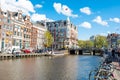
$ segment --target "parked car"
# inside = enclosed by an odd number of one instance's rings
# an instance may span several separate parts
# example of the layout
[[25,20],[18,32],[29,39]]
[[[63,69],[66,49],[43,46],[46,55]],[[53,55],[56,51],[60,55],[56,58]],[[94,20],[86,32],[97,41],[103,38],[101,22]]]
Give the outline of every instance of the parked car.
[[12,53],[15,54],[20,54],[21,52],[22,51],[18,48],[14,48]]
[[35,50],[35,53],[42,53],[44,51],[42,49],[39,49]]
[[21,53],[21,51],[19,47],[17,46],[12,46],[12,48],[8,48],[4,50],[4,53],[15,54],[13,53],[17,54],[15,53]]
[[23,49],[22,51],[25,53],[32,53],[32,51],[28,49]]
[[2,52],[5,53],[12,54],[12,49],[6,49]]

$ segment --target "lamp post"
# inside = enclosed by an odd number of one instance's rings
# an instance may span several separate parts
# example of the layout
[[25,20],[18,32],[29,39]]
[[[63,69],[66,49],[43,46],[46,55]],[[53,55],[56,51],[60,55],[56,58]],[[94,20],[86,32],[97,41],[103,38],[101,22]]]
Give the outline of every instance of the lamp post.
[[53,51],[54,48],[54,40],[53,38],[52,49]]
[[63,37],[63,47],[62,47],[64,50],[64,43],[65,39]]
[[96,37],[94,35],[94,48],[96,48]]

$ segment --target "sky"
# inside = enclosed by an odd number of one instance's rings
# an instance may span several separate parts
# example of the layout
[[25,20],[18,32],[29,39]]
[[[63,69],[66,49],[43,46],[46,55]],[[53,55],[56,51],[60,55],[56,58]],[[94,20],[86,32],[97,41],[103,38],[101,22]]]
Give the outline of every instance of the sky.
[[15,11],[22,10],[23,12],[23,14],[28,15],[30,16],[32,21],[35,22],[35,21],[48,20],[48,21],[65,20],[69,17],[71,22],[75,25],[77,26],[78,32],[78,39],[83,40],[87,40],[91,37],[89,36],[98,35],[102,35],[106,36],[109,33],[120,33],[120,0],[0,0],[0,7],[1,7],[3,11],[9,10],[14,12]]

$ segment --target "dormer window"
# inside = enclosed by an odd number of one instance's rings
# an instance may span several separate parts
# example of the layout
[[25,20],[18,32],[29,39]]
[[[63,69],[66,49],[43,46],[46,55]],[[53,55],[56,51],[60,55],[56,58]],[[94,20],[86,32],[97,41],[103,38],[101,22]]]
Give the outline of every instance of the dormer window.
[[20,13],[20,18],[22,18],[22,15]]

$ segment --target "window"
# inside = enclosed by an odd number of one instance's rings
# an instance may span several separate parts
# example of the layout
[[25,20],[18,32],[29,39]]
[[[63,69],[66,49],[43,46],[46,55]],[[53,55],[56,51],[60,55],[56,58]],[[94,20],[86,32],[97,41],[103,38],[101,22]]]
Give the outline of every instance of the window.
[[2,36],[6,37],[5,36],[5,32],[2,32]]
[[25,33],[24,35],[24,39],[26,37]]
[[16,42],[16,46],[19,46],[19,44],[20,43]]
[[9,25],[5,27],[7,28],[6,29],[10,30],[9,29]]
[[66,21],[64,21],[64,25],[66,26]]
[[10,19],[8,19],[7,22],[10,23]]
[[10,26],[10,30],[12,31],[12,26]]
[[21,35],[19,34],[21,33],[17,32],[17,36]]
[[7,44],[5,44],[5,47],[7,47]]
[[6,25],[3,25],[4,30],[6,27]]
[[20,33],[20,36],[22,36],[22,33]]
[[14,39],[12,43],[12,45],[16,46],[15,45],[16,40]]
[[24,28],[24,31],[26,31],[26,28]]
[[14,35],[16,35],[16,31],[14,31]]
[[2,40],[2,48],[4,48],[4,37]]
[[9,36],[9,34],[6,34],[6,36]]

